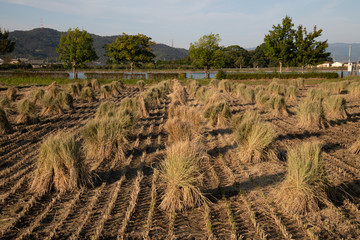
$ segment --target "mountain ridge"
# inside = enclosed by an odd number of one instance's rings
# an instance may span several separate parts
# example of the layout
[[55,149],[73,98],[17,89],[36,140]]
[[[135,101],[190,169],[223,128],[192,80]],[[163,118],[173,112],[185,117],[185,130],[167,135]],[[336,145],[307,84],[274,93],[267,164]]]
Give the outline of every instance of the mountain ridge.
[[[62,32],[49,28],[37,28],[30,30],[16,30],[9,33],[9,39],[10,39],[16,42],[15,50],[7,56],[14,58],[27,58],[31,60],[41,60],[46,59],[52,62],[57,61],[59,55],[56,51],[62,33],[66,33],[67,32]],[[182,59],[187,56],[187,50],[180,48],[174,48],[161,43],[159,43],[151,48],[156,57],[155,59],[166,60],[173,60]],[[111,43],[117,39],[120,35],[106,36],[100,36],[92,33],[88,33],[93,37],[93,44],[96,52],[99,58],[97,61],[104,63],[106,61],[104,45]]]

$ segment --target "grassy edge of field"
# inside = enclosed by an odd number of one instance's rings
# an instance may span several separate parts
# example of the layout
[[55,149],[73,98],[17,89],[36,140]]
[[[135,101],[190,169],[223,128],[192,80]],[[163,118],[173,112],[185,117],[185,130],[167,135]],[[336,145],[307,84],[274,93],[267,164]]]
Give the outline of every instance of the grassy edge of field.
[[[78,79],[56,78],[34,77],[0,77],[0,89],[5,89],[9,86],[17,86],[48,85],[54,82],[54,81],[58,84],[67,84],[71,83],[84,81],[84,79]],[[146,85],[150,85],[155,84],[168,79],[145,79],[135,78],[133,79],[98,79],[101,84],[106,84],[116,80],[120,80],[126,85],[135,85],[139,80],[143,80]],[[305,79],[305,84],[309,85],[313,85],[318,84],[325,82],[337,82],[341,81],[348,80],[360,79],[360,77],[345,77],[347,78],[327,79]],[[268,85],[272,80],[259,79],[261,80],[234,80],[242,83],[248,85]],[[202,78],[204,79],[195,79],[202,85],[207,85],[210,83],[211,79]],[[179,80],[185,84],[189,81],[194,79],[184,79]],[[279,82],[284,81],[283,79]]]

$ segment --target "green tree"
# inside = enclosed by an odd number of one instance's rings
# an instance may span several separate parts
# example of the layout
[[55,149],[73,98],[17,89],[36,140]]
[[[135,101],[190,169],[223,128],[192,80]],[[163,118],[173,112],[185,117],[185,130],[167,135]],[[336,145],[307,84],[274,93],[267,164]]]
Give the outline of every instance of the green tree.
[[81,31],[76,27],[73,31],[70,27],[66,34],[61,34],[61,36],[57,51],[60,54],[59,59],[64,63],[65,67],[72,67],[73,71],[74,80],[76,76],[76,69],[79,67],[83,67],[85,63],[95,60],[98,58],[96,54],[95,50],[93,46],[93,39],[90,34],[88,34],[85,30]]
[[198,67],[204,67],[206,77],[209,78],[209,71],[210,67],[222,67],[224,63],[224,55],[219,43],[221,40],[219,34],[210,33],[209,35],[205,35],[199,39],[199,41],[194,43],[190,43],[189,54],[193,66]]
[[138,65],[142,63],[146,63],[153,62],[155,56],[152,52],[151,46],[155,45],[155,43],[151,41],[151,38],[146,36],[142,34],[134,35],[128,35],[124,33],[121,37],[116,38],[115,42],[105,45],[104,47],[106,51],[106,56],[111,58],[112,62],[119,63],[129,63],[130,65],[131,77],[133,73],[134,65]]
[[232,45],[225,48],[224,49],[225,59],[226,59],[225,63],[225,67],[228,68],[238,68],[247,67],[249,64],[250,59],[250,55],[248,51],[245,49],[237,45]]
[[321,36],[322,29],[317,30],[315,25],[313,32],[307,32],[306,28],[301,25],[299,25],[297,30],[295,34],[296,60],[297,64],[302,67],[302,72],[304,72],[304,67],[307,65],[313,65],[318,64],[325,61],[331,55],[325,51],[328,46],[327,41],[316,41],[315,39]]
[[4,55],[13,51],[15,47],[16,43],[15,42],[8,39],[9,37],[9,31],[4,30],[4,33],[0,27],[0,55]]
[[262,45],[257,46],[255,50],[250,50],[249,52],[250,56],[249,65],[252,65],[254,68],[259,67],[261,68],[268,67],[270,62],[269,58],[266,56],[265,51],[266,47],[265,43],[260,44]]
[[280,68],[280,73],[282,73],[282,68],[283,64],[289,64],[294,58],[295,51],[294,38],[295,31],[293,28],[294,24],[292,23],[292,19],[287,15],[282,21],[282,25],[278,24],[277,26],[273,25],[273,30],[269,30],[269,34],[265,35],[264,41],[266,45],[265,51],[266,55],[270,57],[279,62]]

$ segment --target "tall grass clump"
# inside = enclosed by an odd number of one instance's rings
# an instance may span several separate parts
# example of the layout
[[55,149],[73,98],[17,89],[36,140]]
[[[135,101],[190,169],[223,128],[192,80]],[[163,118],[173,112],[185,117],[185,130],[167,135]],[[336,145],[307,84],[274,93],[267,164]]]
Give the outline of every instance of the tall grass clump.
[[304,78],[298,78],[296,79],[291,82],[293,86],[294,86],[298,89],[301,89],[305,87],[305,82]]
[[73,103],[73,97],[68,93],[64,91],[62,91],[57,94],[56,99],[57,100],[59,104],[62,109],[69,110],[74,108]]
[[360,83],[358,82],[353,82],[349,84],[347,88],[348,91],[351,97],[359,97],[360,95]]
[[145,87],[146,84],[145,84],[144,80],[138,80],[137,83],[137,85],[140,91],[143,91]]
[[229,93],[232,91],[231,81],[227,80],[220,80],[218,84],[218,89],[224,92]]
[[17,88],[13,87],[9,87],[6,92],[6,94],[9,100],[11,101],[15,101],[17,96]]
[[11,128],[11,126],[6,115],[5,111],[1,108],[0,109],[0,134],[4,134],[10,132]]
[[46,92],[43,98],[42,99],[42,110],[40,114],[43,115],[58,114],[63,113],[63,110],[57,97],[58,93],[57,91],[49,91],[51,92]]
[[190,95],[190,96],[194,97],[196,93],[201,86],[201,84],[196,80],[190,80],[188,84],[188,91]]
[[84,146],[86,150],[87,157],[90,159],[101,160],[113,158],[118,159],[123,159],[128,146],[128,138],[131,132],[132,132],[137,120],[136,115],[128,109],[118,109],[111,117],[108,110],[106,114],[97,114],[97,118],[91,120],[81,129],[80,133],[84,140]]
[[193,126],[190,122],[185,120],[185,121],[178,117],[175,117],[168,119],[164,126],[165,131],[168,133],[168,138],[169,142],[187,141],[191,141],[200,138],[200,134],[197,130],[197,128]]
[[179,101],[182,105],[186,105],[188,98],[188,93],[186,91],[185,87],[183,87],[179,82],[175,82],[173,86],[173,91],[170,95],[171,100],[174,101]]
[[197,100],[204,103],[208,101],[208,99],[212,97],[213,95],[217,94],[217,91],[213,89],[205,87],[206,86],[201,86],[196,92],[195,96]]
[[161,185],[164,189],[164,194],[162,197],[162,201],[160,204],[160,209],[171,212],[176,211],[180,211],[198,206],[206,202],[205,198],[201,192],[201,188],[203,180],[203,176],[200,170],[200,162],[206,158],[205,152],[197,142],[185,141],[179,141],[167,147],[165,159],[161,164],[159,174]]
[[320,142],[306,142],[293,148],[289,148],[287,157],[288,167],[286,179],[282,184],[277,194],[277,203],[282,206],[285,210],[294,214],[305,214],[309,212],[319,210],[320,204],[327,203],[327,199],[326,190],[328,186],[328,178],[324,167],[321,146]]
[[95,118],[99,118],[98,119],[105,117],[113,117],[115,114],[117,110],[116,104],[112,102],[106,101],[108,102],[105,102],[101,103],[97,110],[95,114]]
[[313,89],[308,90],[306,99],[311,101],[315,101],[318,100],[322,101],[330,96],[330,92],[326,90],[321,89],[317,89],[313,88]]
[[238,84],[234,86],[234,90],[233,91],[237,97],[241,99],[244,104],[250,104],[255,102],[255,92],[253,88],[248,87],[247,88],[245,84]]
[[265,122],[260,118],[258,114],[248,111],[241,115],[233,118],[232,122],[232,126],[235,137],[238,144],[238,152],[240,159],[240,161],[250,163],[257,163],[267,159],[274,156],[274,152],[270,149],[270,145],[274,140],[277,136],[275,130],[271,126],[271,125]]
[[30,189],[34,192],[39,193],[45,193],[54,189],[55,191],[62,192],[78,189],[78,188],[92,183],[92,179],[88,169],[84,162],[83,156],[82,156],[80,144],[75,140],[75,136],[66,132],[58,132],[58,133],[51,135],[41,144],[35,172]]
[[265,109],[265,106],[267,102],[270,98],[269,94],[265,91],[263,90],[259,90],[255,96],[255,100],[256,104],[255,106],[262,111],[263,110]]
[[111,88],[109,85],[103,85],[102,87],[101,85],[100,93],[102,98],[107,99],[112,98],[114,97],[112,93]]
[[274,116],[288,116],[288,112],[284,97],[280,95],[272,95],[268,101],[267,104],[268,108]]
[[0,95],[0,107],[6,114],[7,115],[8,115],[14,111],[11,108],[10,102],[7,96],[3,95]]
[[35,106],[31,101],[27,99],[24,99],[17,103],[17,110],[18,114],[17,119],[16,121],[19,123],[36,123],[39,121]]
[[290,86],[286,89],[286,93],[285,95],[286,101],[290,102],[294,102],[293,103],[297,101],[297,96],[298,92],[295,86]]
[[209,86],[213,88],[217,89],[220,81],[221,80],[213,79],[209,82]]
[[82,85],[81,84],[77,84],[73,83],[74,84],[69,84],[67,89],[67,93],[68,92],[74,97],[78,97],[80,94],[82,89]]
[[275,82],[271,82],[268,87],[268,91],[270,94],[281,95],[285,95],[286,91],[285,85],[279,84]]
[[210,125],[214,127],[226,127],[228,124],[231,118],[231,114],[230,109],[228,105],[225,101],[221,101],[216,103],[210,104],[205,105],[204,116],[207,120],[208,119]]
[[358,135],[357,138],[354,143],[350,146],[349,150],[355,154],[360,154],[360,135]]
[[325,110],[326,118],[330,120],[333,120],[346,119],[348,116],[346,109],[346,101],[343,97],[339,96],[330,96],[324,100],[323,103]]
[[99,91],[101,87],[100,82],[96,79],[92,79],[91,82],[91,88],[95,91]]
[[35,89],[30,93],[31,95],[31,99],[34,104],[41,103],[43,98],[45,94],[45,91],[42,89]]
[[95,94],[93,89],[90,87],[84,87],[81,92],[79,98],[80,96],[80,99],[90,102],[92,102],[96,100]]
[[306,100],[301,102],[296,110],[296,115],[298,119],[298,126],[302,128],[309,129],[313,128],[317,129],[321,129],[329,127],[328,126],[328,121],[326,118],[323,106],[321,100],[316,100],[312,101]]

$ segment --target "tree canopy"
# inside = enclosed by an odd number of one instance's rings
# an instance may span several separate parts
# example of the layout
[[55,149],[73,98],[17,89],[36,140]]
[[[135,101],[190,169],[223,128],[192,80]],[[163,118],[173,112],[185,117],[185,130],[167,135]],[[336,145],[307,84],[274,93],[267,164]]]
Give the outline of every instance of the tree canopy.
[[0,27],[0,55],[4,55],[4,54],[12,52],[14,49],[16,44],[15,42],[8,39],[9,37],[9,31],[4,30],[4,33]]
[[293,28],[294,24],[293,25],[292,20],[288,15],[282,20],[282,24],[273,25],[273,30],[269,30],[269,34],[265,35],[264,41],[266,45],[265,51],[268,56],[278,61],[280,65],[280,74],[282,71],[282,65],[285,63],[290,63],[294,56],[295,49],[294,40],[294,34],[295,32]]
[[132,76],[134,66],[142,63],[146,63],[154,61],[155,56],[152,52],[151,46],[156,44],[150,40],[152,39],[143,34],[133,35],[128,35],[124,33],[121,37],[116,38],[115,42],[113,42],[104,46],[106,52],[106,56],[110,57],[113,62],[118,63],[130,63],[131,73]]
[[307,32],[306,28],[301,25],[299,25],[295,35],[296,59],[297,64],[302,67],[302,72],[305,65],[312,65],[320,63],[327,60],[330,55],[330,53],[325,52],[328,46],[327,41],[316,41],[315,39],[321,36],[322,30],[317,30],[315,25],[313,32]]
[[96,54],[95,50],[93,46],[93,39],[90,34],[89,34],[84,30],[80,31],[77,27],[73,31],[70,27],[66,34],[61,34],[61,36],[57,51],[60,54],[59,59],[64,63],[65,67],[72,67],[74,79],[76,75],[75,72],[78,67],[83,67],[85,63],[95,60],[98,58]]
[[219,44],[221,40],[219,34],[210,33],[210,34],[202,36],[199,41],[194,43],[190,43],[189,54],[192,64],[196,67],[202,67],[205,69],[205,73],[208,78],[209,72],[210,67],[221,67],[224,63],[223,52]]
[[303,67],[310,64],[316,64],[326,60],[330,54],[325,52],[328,46],[327,41],[316,41],[315,39],[321,36],[322,30],[317,30],[316,26],[314,27],[314,31],[308,33],[306,29],[301,25],[299,25],[296,31],[294,28],[291,17],[287,16],[282,19],[282,24],[274,25],[264,39],[265,45],[265,54],[280,64],[280,72],[281,74],[283,64],[291,64]]

